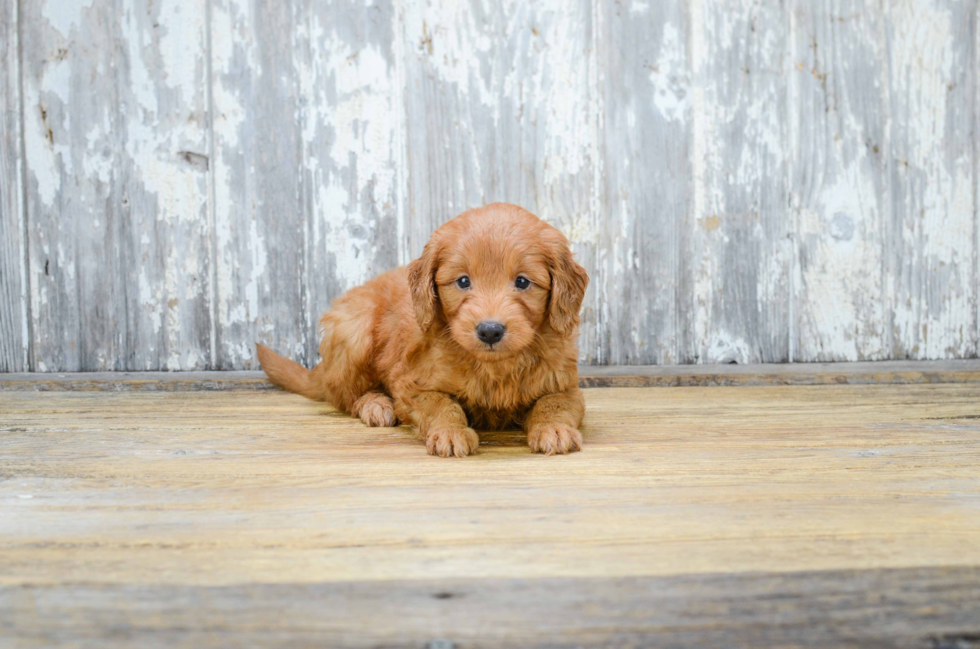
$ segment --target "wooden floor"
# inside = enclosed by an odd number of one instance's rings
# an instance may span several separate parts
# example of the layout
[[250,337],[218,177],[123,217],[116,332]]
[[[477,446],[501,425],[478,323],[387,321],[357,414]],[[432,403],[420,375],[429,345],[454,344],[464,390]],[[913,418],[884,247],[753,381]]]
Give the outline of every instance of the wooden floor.
[[369,429],[327,406],[277,391],[75,392],[0,391],[0,646],[263,646],[466,647],[489,646],[892,646],[956,648],[980,646],[980,384],[587,389],[586,451],[561,458],[531,455],[518,432],[483,434],[479,455],[463,459],[430,458],[409,429]]

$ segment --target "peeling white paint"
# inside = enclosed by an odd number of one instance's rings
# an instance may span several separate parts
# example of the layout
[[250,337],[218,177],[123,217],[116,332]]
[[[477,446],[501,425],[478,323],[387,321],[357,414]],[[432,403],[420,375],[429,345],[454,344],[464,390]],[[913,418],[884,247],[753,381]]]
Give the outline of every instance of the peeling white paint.
[[248,240],[251,245],[249,252],[251,259],[250,273],[246,283],[244,292],[246,311],[246,321],[251,322],[256,322],[260,311],[258,288],[263,281],[267,266],[267,258],[266,243],[264,239],[259,233],[256,221],[253,217],[250,223],[249,235]]
[[85,10],[91,9],[96,0],[42,0],[41,14],[59,34],[65,38],[70,37],[73,29],[81,24],[82,15]]
[[[881,237],[886,233],[888,206],[882,191],[884,180],[879,160],[888,158],[888,141],[874,133],[879,124],[873,113],[887,101],[880,84],[872,83],[880,73],[878,33],[862,24],[860,15],[837,23],[831,37],[825,17],[800,13],[804,21],[794,28],[791,100],[801,107],[801,117],[791,122],[789,159],[793,160],[791,198],[797,216],[796,231],[798,251],[793,283],[798,326],[798,339],[794,359],[824,361],[885,359],[889,353],[885,269]],[[840,68],[844,60],[852,64],[848,74],[862,83],[842,83]],[[813,179],[803,187],[797,178],[806,172]],[[817,114],[810,120],[802,116]]]
[[649,3],[645,1],[637,0],[633,0],[630,5],[630,14],[646,14],[649,10]]
[[[253,74],[262,74],[261,67],[246,44],[252,40],[248,30],[255,19],[250,15],[251,3],[215,2],[212,11],[211,43],[214,77],[212,88],[213,101],[216,111],[212,118],[215,148],[215,158],[213,162],[215,235],[217,246],[215,298],[218,302],[217,325],[220,330],[228,330],[231,325],[247,322],[247,305],[233,302],[235,297],[233,273],[238,269],[232,227],[232,211],[237,202],[233,195],[232,166],[223,162],[223,155],[236,153],[240,146],[240,135],[246,124],[246,107],[243,99],[234,92],[234,86],[222,81],[222,75],[231,75],[234,64],[244,58]],[[224,339],[225,350],[233,358],[236,341]],[[251,241],[250,254],[258,254],[256,247],[259,242]]]
[[71,99],[69,92],[71,71],[69,61],[50,61],[45,65],[38,85],[33,75],[25,77],[25,98],[38,98],[29,102],[25,100],[25,128],[24,133],[27,168],[36,183],[39,197],[46,207],[53,208],[62,182],[62,175],[69,176],[74,173],[71,145],[64,137],[54,138],[55,131],[60,135],[71,131],[71,115],[68,109]]
[[[496,199],[523,203],[563,230],[593,278],[583,320],[582,357],[594,361],[852,360],[889,357],[946,358],[975,355],[978,336],[976,145],[964,144],[975,120],[972,49],[961,28],[977,8],[948,0],[900,3],[843,17],[834,3],[688,2],[683,9],[645,1],[568,0],[395,3],[373,0],[277,7],[240,0],[213,0],[210,26],[204,4],[126,0],[118,7],[104,0],[46,1],[31,9],[24,51],[24,170],[31,213],[30,301],[40,369],[78,369],[80,344],[98,368],[114,366],[130,338],[111,330],[106,340],[78,339],[86,295],[73,296],[73,286],[136,298],[136,368],[198,369],[213,356],[227,367],[252,367],[252,340],[277,341],[280,351],[306,357],[316,315],[293,316],[417,253],[433,226],[467,207]],[[273,289],[294,243],[303,304]],[[295,111],[295,118],[260,124],[269,105]],[[200,327],[212,326],[222,349],[202,349]],[[271,129],[290,155],[258,149]],[[208,116],[206,79],[210,36],[214,115]],[[272,221],[266,211],[292,200],[302,208]],[[122,216],[132,219],[127,241],[115,240]],[[92,279],[110,267],[112,291]],[[60,312],[68,313],[63,330],[50,327]],[[628,48],[611,34],[638,37]]]
[[[398,123],[392,102],[391,69],[383,53],[373,45],[359,45],[356,50],[334,31],[327,32],[316,18],[312,24],[310,39],[319,55],[314,57],[311,69],[300,66],[298,77],[305,97],[309,97],[312,109],[305,122],[304,141],[310,152],[305,163],[316,183],[312,216],[314,237],[313,245],[331,257],[334,263],[334,278],[345,290],[369,280],[370,269],[364,262],[370,255],[368,232],[373,232],[377,226],[371,215],[362,211],[362,202],[367,200],[374,208],[395,202],[394,134]],[[312,152],[317,151],[323,128],[331,133],[329,149],[330,164],[326,165]],[[352,232],[364,232],[364,237],[351,236]],[[332,100],[325,95],[329,90]]]
[[679,33],[675,25],[667,23],[663,28],[661,55],[651,70],[650,77],[654,93],[653,103],[666,121],[684,121],[688,114],[690,91],[690,81],[686,53],[680,45]]
[[748,341],[733,334],[723,328],[717,328],[712,333],[711,343],[704,348],[704,357],[701,362],[708,363],[729,364],[727,363],[747,364],[755,362],[756,353],[752,350]]
[[[897,342],[912,358],[954,358],[976,353],[975,342],[965,333],[973,326],[978,290],[969,270],[972,254],[962,243],[971,239],[976,226],[972,149],[959,147],[959,139],[976,130],[974,120],[963,99],[973,99],[963,92],[970,81],[963,73],[971,64],[966,47],[956,47],[962,22],[971,18],[953,13],[966,9],[962,4],[939,2],[897,4],[890,8],[891,93],[901,99],[897,143],[902,186],[895,188],[896,208],[903,217],[901,237],[904,258],[910,266],[896,280],[896,292],[901,298],[894,302],[894,330]],[[949,135],[956,128],[961,135]]]
[[[806,288],[805,330],[810,336],[800,341],[804,355],[829,360],[839,357],[861,360],[881,357],[884,353],[883,345],[873,349],[866,344],[871,340],[881,339],[883,317],[880,243],[875,235],[881,222],[875,189],[862,156],[837,172],[840,176],[823,186],[810,209],[801,210],[799,220],[800,240],[807,248],[806,260],[807,270],[799,285]],[[833,237],[833,219],[853,222],[854,233],[849,237]]]
[[[120,356],[131,358],[132,369],[200,369],[195,358],[200,357],[197,331],[205,286],[197,275],[210,246],[198,237],[205,222],[207,199],[203,175],[180,157],[205,151],[204,109],[205,51],[205,6],[163,6],[132,0],[117,6],[102,0],[70,3],[46,3],[36,8],[43,20],[25,28],[29,36],[24,52],[31,69],[24,77],[26,117],[25,146],[33,196],[31,259],[34,348],[39,368],[102,370],[117,368]],[[109,322],[109,327],[92,326],[94,309]],[[161,35],[178,35],[180,41],[161,47]],[[128,296],[128,315],[114,300]],[[167,75],[168,66],[181,74]]]

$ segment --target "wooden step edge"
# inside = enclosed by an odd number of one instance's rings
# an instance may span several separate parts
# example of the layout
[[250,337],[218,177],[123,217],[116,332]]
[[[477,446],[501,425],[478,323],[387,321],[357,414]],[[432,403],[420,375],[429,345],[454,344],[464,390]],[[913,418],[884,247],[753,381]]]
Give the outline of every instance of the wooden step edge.
[[[887,361],[839,363],[657,366],[580,366],[580,385],[584,388],[621,387],[746,386],[802,385],[926,384],[931,383],[980,383],[980,359],[944,361]],[[0,374],[0,391],[160,391],[275,390],[261,371],[202,371],[198,372],[112,372],[70,373],[22,373]]]

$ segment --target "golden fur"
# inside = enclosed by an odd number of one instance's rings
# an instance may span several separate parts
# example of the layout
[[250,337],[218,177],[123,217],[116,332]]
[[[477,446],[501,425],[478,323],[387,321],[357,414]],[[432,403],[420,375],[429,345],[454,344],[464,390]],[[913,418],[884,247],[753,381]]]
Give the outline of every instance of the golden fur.
[[[393,426],[399,421],[417,425],[431,454],[462,457],[477,450],[479,439],[473,428],[496,429],[511,425],[523,426],[532,450],[549,454],[579,450],[583,443],[578,430],[585,410],[577,373],[579,311],[588,282],[586,271],[573,260],[567,240],[559,231],[518,206],[496,203],[458,215],[435,231],[420,257],[408,266],[387,272],[339,297],[321,320],[321,361],[312,372],[258,344],[258,360],[273,383],[312,399],[325,400],[361,419],[369,426]],[[498,343],[489,345],[476,336],[477,324],[491,320],[503,324],[507,331]],[[464,275],[471,283],[465,290],[456,283]]]

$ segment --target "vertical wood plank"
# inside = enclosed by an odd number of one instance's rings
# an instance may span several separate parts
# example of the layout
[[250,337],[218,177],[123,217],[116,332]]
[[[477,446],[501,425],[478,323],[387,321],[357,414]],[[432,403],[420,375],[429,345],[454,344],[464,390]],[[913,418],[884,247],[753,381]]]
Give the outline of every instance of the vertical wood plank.
[[793,44],[790,76],[791,104],[795,106],[790,128],[791,173],[791,204],[796,222],[797,257],[794,272],[794,326],[798,336],[793,359],[804,361],[837,361],[882,359],[889,355],[885,269],[886,232],[890,207],[888,169],[889,146],[887,92],[887,47],[884,37],[885,20],[877,4],[856,0],[798,1],[792,3],[790,31]]
[[213,6],[215,201],[217,252],[217,364],[224,369],[257,369],[253,345],[257,340],[308,365],[316,362],[318,341],[316,322],[334,297],[398,263],[397,177],[399,107],[396,102],[393,43],[395,12],[390,2],[314,2],[303,0],[288,3],[216,0]]
[[308,322],[305,312],[306,226],[301,189],[303,150],[300,121],[299,84],[295,68],[297,3],[268,0],[213,0],[211,29],[213,70],[215,235],[216,241],[216,362],[220,369],[257,369],[253,342],[260,341],[301,362],[306,362]]
[[792,253],[790,237],[793,228],[787,212],[786,117],[785,67],[787,50],[785,5],[759,0],[719,3],[691,0],[693,71],[695,76],[693,102],[694,247],[697,267],[694,284],[696,342],[699,362],[779,362],[788,360],[789,330],[789,275]]
[[[515,0],[458,3],[447,0],[406,3],[403,24],[407,161],[410,169],[406,210],[409,255],[417,255],[434,228],[463,210],[498,200],[520,204],[563,230],[570,238],[579,259],[596,279],[595,243],[599,236],[599,224],[594,206],[596,140],[592,4],[586,0],[548,0],[532,3]],[[584,360],[596,361],[595,346],[595,286],[586,297],[581,346]]]
[[307,320],[307,357],[311,362],[317,357],[318,339],[315,326],[334,298],[374,276],[399,265],[398,210],[400,200],[397,169],[401,143],[397,130],[402,126],[395,63],[396,12],[391,0],[306,0],[297,27],[296,57],[303,153],[302,182],[303,209],[307,217],[307,302],[301,307]]
[[206,48],[205,5],[139,0],[45,1],[22,3],[25,135],[34,367],[39,370],[201,369],[207,367],[210,350],[207,287],[209,269],[207,214]]
[[13,0],[4,0],[0,5],[0,203],[0,372],[19,372],[28,370],[28,330],[26,261],[23,199],[20,78],[18,23],[18,4]]
[[962,0],[930,0],[889,4],[888,11],[891,164],[893,208],[888,244],[892,342],[891,357],[921,359],[963,358],[977,353],[974,331],[979,288],[971,268],[975,252],[976,202],[974,180],[975,164],[973,142],[977,135],[973,102],[977,71],[974,57],[975,3]]
[[694,338],[693,262],[692,236],[695,223],[691,217],[692,181],[691,147],[692,135],[690,47],[690,20],[686,2],[655,2],[604,0],[598,9],[604,17],[600,39],[601,94],[604,119],[601,140],[603,180],[600,214],[599,271],[594,279],[598,288],[601,336],[594,343],[599,350],[589,350],[586,357],[608,364],[671,364],[692,362],[698,354]]

